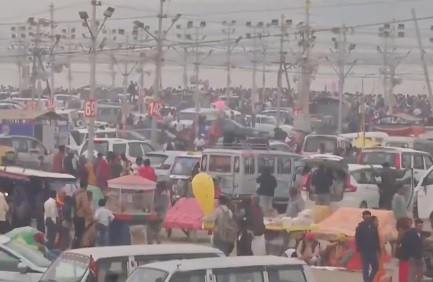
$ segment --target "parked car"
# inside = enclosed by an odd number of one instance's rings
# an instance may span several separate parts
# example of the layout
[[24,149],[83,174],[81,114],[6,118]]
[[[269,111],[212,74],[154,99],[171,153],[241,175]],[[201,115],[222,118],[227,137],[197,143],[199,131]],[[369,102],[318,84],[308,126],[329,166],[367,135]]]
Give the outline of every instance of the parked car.
[[176,260],[152,263],[137,268],[127,280],[129,282],[155,281],[166,282],[193,281],[234,281],[275,282],[285,281],[308,282],[314,282],[315,280],[310,268],[303,261],[293,258],[287,258],[272,256],[242,256],[238,257],[211,258],[199,259]]
[[346,139],[335,135],[312,135],[314,134],[305,136],[304,142],[302,148],[301,154],[308,155],[317,154],[321,144],[324,144],[325,152],[323,153],[330,154],[334,154],[338,151],[343,155],[348,151],[351,146],[350,142]]
[[[259,130],[265,131],[271,136],[273,136],[275,131],[276,125],[277,124],[276,117],[265,115],[257,114],[255,117],[255,128]],[[279,126],[282,130],[289,134],[291,134],[293,130],[293,127],[284,123],[282,120]],[[251,116],[247,116],[247,124],[252,125]]]
[[331,189],[330,197],[332,206],[343,207],[375,208],[379,208],[379,199],[380,197],[378,185],[376,181],[375,172],[373,166],[353,164],[347,164],[343,158],[338,156],[318,154],[309,156],[300,160],[301,165],[297,169],[297,173],[301,173],[304,167],[307,166],[312,169],[309,175],[303,179],[305,179],[303,184],[301,193],[306,202],[306,206],[311,206],[315,201],[315,195],[311,180],[315,171],[320,165],[324,165],[328,169],[332,171],[334,179]]
[[[124,138],[130,140],[134,140],[151,141],[152,129],[135,129],[137,130],[123,131],[118,131],[117,136],[117,137],[122,138]],[[161,140],[161,136],[163,133],[163,131],[159,129],[156,129],[156,137],[157,143],[158,144],[154,145],[156,150],[163,150],[164,148],[164,144],[160,144],[159,140]],[[176,137],[175,135],[166,130],[164,132],[166,135],[167,140],[173,141]]]
[[17,282],[26,281],[39,281],[46,269],[50,266],[51,262],[40,253],[23,244],[18,243],[5,236],[0,236],[0,280],[5,281],[13,281]]
[[[96,281],[111,281],[124,282],[127,278],[137,267],[151,262],[160,261],[188,259],[197,258],[201,259],[209,257],[214,257],[225,256],[222,252],[214,248],[204,246],[187,244],[170,244],[166,245],[142,245],[122,246],[100,247],[87,248],[64,251],[49,267],[44,274],[40,282],[63,281],[68,281],[83,282],[90,281],[91,271],[91,260],[95,261],[95,266],[99,271],[96,272]],[[140,281],[159,281],[157,280],[145,280]]]
[[238,138],[244,139],[248,137],[257,137],[264,138],[270,136],[270,135],[267,131],[261,130],[254,128],[246,127],[239,123],[233,120],[228,118],[223,118],[225,119],[220,119],[220,123],[221,129],[224,135],[225,134],[229,133],[233,134],[233,137]]
[[147,152],[144,158],[150,160],[151,165],[154,169],[157,176],[158,181],[170,181],[170,173],[171,169],[175,162],[175,157],[186,153],[183,151],[155,151],[153,152]]
[[383,146],[402,148],[408,148],[433,154],[433,141],[428,140],[419,138],[407,137],[402,137],[392,136],[384,139],[382,145]]
[[[136,158],[140,156],[144,156],[148,152],[154,151],[153,147],[149,143],[145,141],[134,140],[130,140],[114,138],[94,138],[94,156],[96,157],[98,153],[102,153],[103,156],[107,156],[107,153],[111,151],[118,154],[125,153],[126,157],[132,162],[135,163]],[[88,156],[88,140],[86,140],[82,147],[80,151],[80,155]]]
[[0,136],[0,145],[1,145],[13,148],[15,150],[16,158],[15,164],[25,167],[29,167],[34,168],[38,167],[38,159],[41,155],[44,159],[44,164],[47,168],[51,167],[53,154],[45,147],[43,143],[36,139],[31,137],[26,136],[10,135],[5,136]]

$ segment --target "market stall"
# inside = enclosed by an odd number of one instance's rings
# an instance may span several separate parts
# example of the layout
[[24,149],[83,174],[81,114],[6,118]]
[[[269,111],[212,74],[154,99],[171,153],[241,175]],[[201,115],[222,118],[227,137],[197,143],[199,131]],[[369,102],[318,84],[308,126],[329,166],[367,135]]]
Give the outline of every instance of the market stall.
[[156,215],[154,211],[154,191],[156,188],[156,182],[151,181],[142,177],[135,175],[128,175],[114,179],[108,180],[108,188],[104,193],[107,200],[106,207],[113,212],[115,219],[110,227],[110,245],[127,245],[135,243],[144,243],[144,225],[149,222],[156,219]]
[[292,218],[281,215],[274,218],[264,218],[266,231],[265,229],[266,250],[268,255],[274,255],[281,256],[287,249],[295,247],[306,231],[311,231],[317,229],[317,224],[332,214],[332,209],[327,206],[314,206],[310,209],[306,209],[299,214],[297,218]]

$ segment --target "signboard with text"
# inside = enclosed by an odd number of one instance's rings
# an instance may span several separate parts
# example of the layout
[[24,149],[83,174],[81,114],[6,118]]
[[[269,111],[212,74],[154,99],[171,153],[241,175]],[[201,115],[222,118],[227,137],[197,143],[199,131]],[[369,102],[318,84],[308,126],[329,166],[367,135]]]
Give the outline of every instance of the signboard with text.
[[92,118],[96,117],[96,105],[97,101],[94,99],[89,99],[85,101],[85,105],[84,109],[85,117],[88,118]]
[[164,101],[160,100],[151,100],[147,102],[147,112],[148,116],[160,116],[160,111],[163,107],[164,105]]

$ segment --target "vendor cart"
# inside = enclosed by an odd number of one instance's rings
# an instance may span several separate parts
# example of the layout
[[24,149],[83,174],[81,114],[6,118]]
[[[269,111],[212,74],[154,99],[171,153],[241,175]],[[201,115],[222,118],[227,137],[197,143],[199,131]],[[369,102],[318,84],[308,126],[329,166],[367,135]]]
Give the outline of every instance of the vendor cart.
[[291,249],[295,249],[298,243],[305,233],[305,232],[314,230],[317,226],[313,224],[308,226],[293,226],[289,227],[281,226],[270,225],[266,225],[265,232],[266,253],[269,255],[281,256],[286,250]]

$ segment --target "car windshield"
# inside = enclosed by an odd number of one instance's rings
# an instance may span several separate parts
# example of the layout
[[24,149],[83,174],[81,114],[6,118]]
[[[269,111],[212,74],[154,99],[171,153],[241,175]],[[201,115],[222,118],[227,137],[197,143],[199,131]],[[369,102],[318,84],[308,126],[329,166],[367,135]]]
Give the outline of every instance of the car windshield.
[[388,162],[389,163],[391,167],[395,167],[395,159],[396,153],[386,152],[379,152],[373,151],[375,152],[363,152],[362,155],[362,162],[363,164],[374,165],[380,165],[386,162]]
[[4,244],[7,248],[23,257],[38,267],[44,268],[48,268],[50,266],[51,262],[47,259],[39,252],[30,248],[30,247],[20,243],[15,242],[14,240],[10,240],[10,241]]
[[191,121],[195,119],[195,113],[191,112],[180,112],[178,115],[179,120],[191,120]]
[[137,268],[131,275],[128,279],[128,281],[133,282],[152,281],[164,282],[168,275],[168,272],[161,270],[150,268]]
[[264,124],[268,124],[275,125],[276,123],[276,122],[275,118],[271,117],[263,117],[262,116],[261,121],[260,123]]
[[172,175],[189,176],[197,162],[199,162],[200,158],[188,157],[177,157],[173,165],[173,167],[171,173]]
[[65,252],[61,254],[49,267],[42,277],[41,282],[51,282],[55,281],[70,282],[79,282],[82,278],[86,271],[89,265],[90,259],[89,257],[70,253]]
[[333,138],[329,138],[321,136],[313,137],[307,137],[304,147],[304,152],[318,152],[320,144],[324,143],[325,149],[325,153],[334,153],[336,150],[337,141]]

